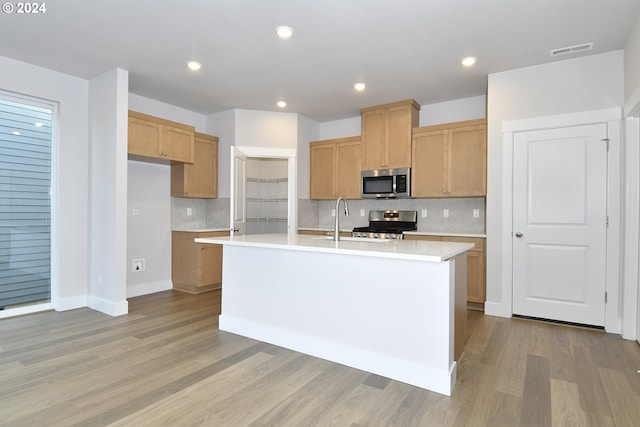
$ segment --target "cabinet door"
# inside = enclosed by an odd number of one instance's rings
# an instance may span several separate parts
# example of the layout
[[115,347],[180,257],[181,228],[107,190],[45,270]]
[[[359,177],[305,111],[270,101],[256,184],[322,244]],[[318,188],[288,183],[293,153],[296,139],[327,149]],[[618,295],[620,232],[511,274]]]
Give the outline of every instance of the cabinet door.
[[477,251],[469,251],[467,254],[467,301],[484,304],[485,300],[484,253]]
[[171,164],[171,197],[177,197],[204,198],[217,198],[217,152],[218,138],[202,134],[196,134],[194,141],[194,164],[178,163]]
[[448,163],[448,187],[449,191],[448,196],[453,197],[486,196],[486,126],[472,126],[467,127],[455,128],[450,130],[450,135]]
[[448,130],[439,130],[416,133],[413,135],[412,152],[412,197],[445,197],[447,194],[447,172],[446,167],[447,163],[446,156],[448,140]]
[[472,243],[476,246],[467,252],[467,301],[470,302],[484,304],[485,300],[485,251],[485,238],[450,237],[442,237],[442,241]]
[[162,149],[161,145],[162,137],[162,125],[152,122],[140,119],[130,117],[128,120],[128,153],[138,155],[153,157],[162,157]]
[[386,110],[382,109],[363,113],[361,118],[362,122],[362,170],[367,170],[378,169],[387,167],[386,150]]
[[312,144],[310,150],[310,199],[334,199],[337,193],[335,181],[336,161],[336,143],[321,143],[319,144]]
[[177,161],[188,163],[194,163],[194,133],[186,130],[164,125],[162,131],[162,138],[163,154],[167,159]]
[[218,284],[222,284],[222,259],[223,249],[222,245],[200,244],[199,246],[198,279],[197,286],[204,286]]
[[412,120],[412,113],[413,109],[412,105],[406,105],[397,107],[389,108],[386,118],[387,122],[386,142],[385,147],[387,161],[386,163],[388,168],[402,168],[411,166],[411,134],[413,125]]
[[361,171],[360,167],[361,161],[361,143],[359,142],[338,143],[336,149],[336,176],[337,196],[341,196],[350,199],[361,199]]

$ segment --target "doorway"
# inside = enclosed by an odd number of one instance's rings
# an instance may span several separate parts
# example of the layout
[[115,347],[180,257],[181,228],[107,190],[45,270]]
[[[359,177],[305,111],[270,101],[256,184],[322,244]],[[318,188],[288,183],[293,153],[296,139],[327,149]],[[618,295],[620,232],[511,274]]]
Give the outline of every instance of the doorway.
[[286,159],[272,158],[248,158],[246,166],[246,193],[247,219],[246,234],[287,233],[288,180],[288,163]]
[[230,219],[232,235],[275,233],[297,233],[297,195],[296,154],[295,150],[254,147],[243,147],[231,146],[230,191]]
[[603,327],[605,323],[607,246],[607,149],[608,145],[607,124],[598,124],[519,132],[514,134],[513,147],[513,314],[528,316]]

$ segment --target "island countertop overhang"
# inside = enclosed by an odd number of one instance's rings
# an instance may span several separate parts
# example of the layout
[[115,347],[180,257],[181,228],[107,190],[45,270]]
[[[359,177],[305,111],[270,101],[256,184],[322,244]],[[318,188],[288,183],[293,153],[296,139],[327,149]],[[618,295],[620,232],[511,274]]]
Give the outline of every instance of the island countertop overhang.
[[446,261],[474,247],[474,245],[469,243],[410,240],[395,240],[380,242],[370,242],[347,240],[347,239],[336,242],[323,237],[297,234],[258,234],[224,237],[196,238],[195,242],[202,243],[244,246],[324,253],[332,253],[396,259],[436,262]]

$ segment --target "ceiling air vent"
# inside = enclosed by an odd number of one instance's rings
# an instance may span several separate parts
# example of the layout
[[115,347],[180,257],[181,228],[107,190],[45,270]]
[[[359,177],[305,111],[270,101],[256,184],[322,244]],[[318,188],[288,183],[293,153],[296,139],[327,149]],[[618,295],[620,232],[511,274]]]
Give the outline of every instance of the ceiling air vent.
[[552,57],[569,54],[575,53],[583,51],[590,50],[593,48],[593,42],[587,43],[573,46],[554,49],[550,51],[550,56]]

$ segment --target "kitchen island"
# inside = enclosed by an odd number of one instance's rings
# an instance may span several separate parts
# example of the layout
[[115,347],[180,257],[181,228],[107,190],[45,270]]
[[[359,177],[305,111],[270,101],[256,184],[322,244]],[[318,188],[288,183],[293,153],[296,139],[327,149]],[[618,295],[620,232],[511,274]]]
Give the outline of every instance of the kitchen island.
[[223,244],[222,312],[219,323],[220,329],[360,369],[447,395],[451,395],[456,379],[456,362],[462,353],[466,336],[466,252],[473,244],[418,241],[363,241],[344,238],[338,242],[319,236],[275,234],[241,236],[195,239],[198,243]]

